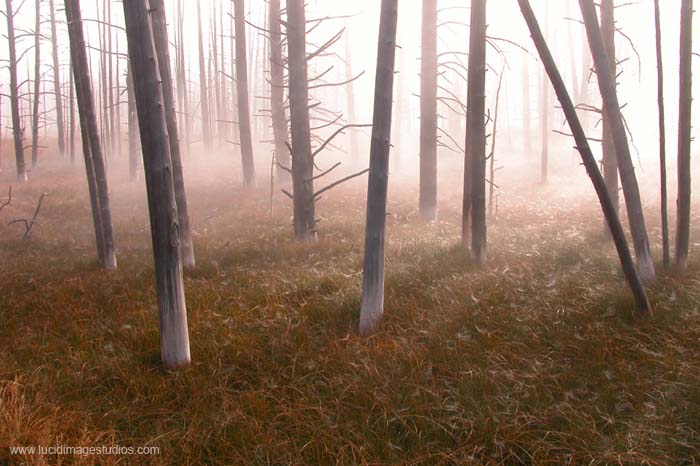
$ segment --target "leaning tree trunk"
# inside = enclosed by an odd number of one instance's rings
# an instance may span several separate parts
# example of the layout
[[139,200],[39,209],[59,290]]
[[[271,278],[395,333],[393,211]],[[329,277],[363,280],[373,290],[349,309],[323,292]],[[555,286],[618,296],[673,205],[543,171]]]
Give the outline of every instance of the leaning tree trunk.
[[164,110],[169,138],[169,145],[172,163],[172,174],[176,199],[180,232],[180,244],[182,260],[184,268],[195,267],[195,258],[189,216],[189,212],[183,173],[183,168],[176,113],[174,92],[172,84],[172,77],[167,27],[164,0],[149,0],[154,43],[157,44],[156,49],[162,86],[162,91],[164,102]]
[[200,0],[197,0],[198,30],[199,64],[200,92],[200,107],[202,126],[202,138],[204,146],[207,150],[211,150],[211,130],[208,95],[208,88],[206,68],[204,54],[204,48],[201,18],[201,11]]
[[271,113],[274,141],[275,155],[277,162],[277,176],[281,185],[289,185],[289,174],[287,170],[291,167],[291,159],[285,144],[288,140],[289,134],[287,119],[284,103],[284,71],[281,26],[281,13],[280,0],[269,0],[269,25],[270,57]]
[[665,268],[668,269],[670,265],[670,249],[668,215],[666,153],[666,139],[665,118],[664,95],[663,61],[661,39],[661,26],[659,6],[659,0],[654,0],[655,18],[655,38],[657,65],[657,87],[659,131],[660,185],[661,209],[663,263]]
[[[72,166],[75,162],[75,100],[75,92],[74,79],[72,71],[69,74],[69,143],[69,147],[70,159]],[[70,61],[70,70],[72,70],[72,58]]]
[[58,39],[56,27],[54,0],[49,0],[52,48],[53,72],[53,83],[56,106],[56,111],[58,138],[58,148],[61,156],[65,155],[64,117],[63,114],[63,101],[60,82],[60,75],[58,49]]
[[40,6],[41,0],[36,0],[35,16],[34,45],[34,91],[32,115],[32,152],[31,157],[32,163],[32,167],[35,168],[38,161],[38,157],[39,119],[39,108],[41,88],[41,69],[40,46],[41,42],[40,29],[41,23]]
[[129,0],[124,3],[124,8],[130,63],[134,78],[134,85],[140,129],[150,217],[156,276],[156,287],[158,300],[161,349],[162,362],[168,367],[187,366],[190,362],[190,352],[182,268],[179,248],[180,242],[180,228],[175,195],[172,164],[161,79],[147,0]]
[[648,315],[652,314],[652,308],[648,299],[642,282],[633,262],[622,225],[613,205],[604,180],[598,168],[597,162],[592,152],[573,103],[569,95],[564,82],[557,68],[528,0],[518,0],[521,10],[541,59],[559,100],[574,137],[584,165],[597,193],[603,212],[608,222],[612,237],[616,247],[625,276],[636,300],[638,312],[642,315]]
[[128,115],[128,150],[129,166],[130,180],[135,182],[138,178],[139,166],[139,159],[140,155],[139,151],[140,137],[138,133],[138,121],[134,91],[133,77],[130,66],[127,71],[127,93]]
[[615,88],[615,77],[612,72],[603,41],[593,0],[579,0],[591,52],[594,61],[600,92],[603,100],[604,114],[608,117],[617,157],[619,172],[626,203],[628,214],[640,276],[645,280],[653,280],[655,276],[654,264],[651,255],[649,243],[639,189],[630,152],[624,123]]
[[236,58],[235,57],[236,69],[236,76],[238,104],[238,117],[240,136],[241,151],[243,175],[243,179],[245,187],[252,187],[255,183],[255,173],[253,153],[249,99],[246,42],[245,19],[245,9],[244,0],[234,0],[235,32]]
[[483,264],[487,261],[486,250],[486,194],[485,185],[486,161],[485,146],[486,142],[485,121],[485,82],[486,64],[485,60],[486,48],[486,0],[473,0],[471,4],[470,38],[468,76],[468,99],[467,103],[468,113],[467,133],[468,132],[471,169],[472,211],[471,236],[472,258],[478,264]]
[[78,105],[83,142],[87,179],[90,192],[98,246],[100,265],[109,270],[117,269],[117,264],[114,246],[113,233],[109,200],[109,193],[102,149],[100,141],[87,56],[80,6],[80,0],[65,0],[65,7],[70,43],[72,69]]
[[[603,173],[607,188],[616,211],[619,212],[618,169],[614,143],[611,132],[610,122],[604,110],[603,113],[603,134],[602,138],[603,156]],[[617,75],[616,51],[615,46],[615,35],[614,0],[601,0],[600,9],[602,38],[613,75]],[[609,235],[606,221],[603,230]],[[612,83],[616,86],[616,80]]]
[[681,5],[680,63],[680,76],[679,87],[680,91],[679,112],[678,159],[678,189],[676,242],[675,261],[677,268],[681,271],[686,271],[689,250],[691,196],[691,166],[690,159],[691,137],[692,79],[692,22],[693,4],[692,0],[682,0]]
[[392,117],[393,86],[395,62],[398,0],[382,0],[379,33],[374,102],[374,110],[370,154],[370,167],[368,183],[362,298],[359,329],[362,334],[373,333],[382,317],[384,301],[385,233],[387,209],[387,198]]
[[19,93],[17,73],[17,67],[16,46],[14,23],[14,15],[12,7],[12,0],[6,0],[7,35],[9,50],[10,92],[12,127],[15,155],[17,179],[20,182],[27,182],[27,174],[24,154],[23,139],[23,131],[20,119]]
[[288,34],[289,97],[290,101],[292,151],[292,168],[294,216],[294,229],[296,239],[305,242],[315,242],[317,238],[316,234],[313,183],[313,163],[310,136],[306,47],[306,26],[304,6],[304,0],[287,0]]
[[422,5],[421,63],[420,128],[420,183],[419,206],[420,217],[425,221],[431,222],[437,220],[437,129],[438,125],[437,112],[438,67],[437,56],[437,0],[423,0]]

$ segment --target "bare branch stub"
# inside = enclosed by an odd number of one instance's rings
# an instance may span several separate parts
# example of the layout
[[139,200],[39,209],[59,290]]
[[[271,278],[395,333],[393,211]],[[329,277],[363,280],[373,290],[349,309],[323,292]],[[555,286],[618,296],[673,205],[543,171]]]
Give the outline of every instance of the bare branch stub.
[[10,205],[12,201],[12,186],[10,186],[8,192],[8,199],[4,204],[0,205],[0,211],[1,211],[6,207]]
[[11,225],[19,223],[23,223],[25,227],[25,232],[23,236],[23,240],[27,240],[30,238],[34,225],[37,224],[37,218],[39,214],[45,198],[49,193],[43,193],[40,197],[37,204],[34,214],[31,220],[23,219],[16,219],[9,222],[8,225]]

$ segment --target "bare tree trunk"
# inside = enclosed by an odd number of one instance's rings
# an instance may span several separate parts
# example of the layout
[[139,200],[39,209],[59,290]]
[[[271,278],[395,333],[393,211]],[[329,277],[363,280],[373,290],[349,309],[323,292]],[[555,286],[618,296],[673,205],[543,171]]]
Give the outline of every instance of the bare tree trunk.
[[245,11],[244,0],[233,0],[234,4],[236,51],[236,76],[238,104],[238,117],[240,136],[243,176],[244,186],[251,187],[255,185],[255,174],[251,128],[248,86],[245,20]]
[[385,235],[387,208],[387,199],[392,112],[393,87],[395,63],[398,0],[382,0],[379,33],[374,102],[374,111],[370,155],[370,167],[368,185],[362,298],[359,329],[362,334],[370,334],[375,330],[381,319],[383,313],[384,297]]
[[148,197],[156,276],[156,287],[158,300],[161,348],[161,358],[166,367],[180,367],[190,364],[190,350],[182,268],[180,254],[180,231],[172,170],[171,153],[160,74],[147,0],[129,0],[124,3],[124,8],[130,61],[134,77],[134,85],[140,129]]
[[431,222],[437,220],[437,90],[438,86],[437,37],[437,0],[423,0],[421,47],[421,87],[420,106],[421,110],[420,125],[420,184],[419,207],[420,216],[424,221]]
[[271,114],[274,138],[275,155],[278,164],[277,169],[277,178],[280,184],[287,185],[290,178],[288,172],[280,166],[291,168],[291,158],[285,144],[289,137],[289,132],[284,104],[284,70],[282,44],[280,0],[269,0],[269,30],[270,50],[271,100]]
[[70,63],[69,82],[69,114],[70,119],[69,126],[69,147],[71,165],[75,163],[75,94],[75,90],[74,79],[72,70],[73,66],[71,57]]
[[621,222],[615,210],[594,156],[591,150],[587,139],[563,80],[552,57],[528,0],[518,0],[521,10],[541,59],[561,104],[567,120],[573,134],[584,165],[597,193],[604,214],[609,223],[611,234],[617,250],[624,273],[636,301],[638,312],[642,315],[648,315],[652,314],[652,308],[639,275],[634,265]]
[[204,48],[201,18],[201,11],[200,0],[197,0],[198,20],[198,32],[200,88],[200,108],[202,124],[202,137],[205,149],[211,150],[211,134],[210,113],[208,98],[208,86],[207,77],[204,54]]
[[[109,193],[102,149],[100,141],[87,56],[79,0],[65,0],[65,6],[70,42],[72,67],[81,123],[88,181],[89,186],[94,183],[94,191],[91,190],[91,201],[98,212],[93,211],[93,216],[99,215],[100,229],[96,229],[99,245],[100,230],[102,239],[102,255],[100,259],[101,265],[109,270],[117,269],[117,264],[114,246],[113,233],[109,200]],[[85,149],[89,146],[89,152]]]
[[39,110],[41,86],[41,64],[40,49],[41,40],[40,31],[41,21],[40,8],[41,0],[36,0],[35,16],[34,45],[34,91],[32,117],[32,168],[36,167],[38,160],[39,119]]
[[[218,42],[217,17],[216,2],[215,0],[213,3],[213,13],[211,17],[211,48],[214,72],[213,73],[215,105],[216,107],[216,123],[215,127],[219,146],[223,141],[223,118],[220,82],[219,55]],[[223,66],[223,60],[221,62]]]
[[665,122],[664,89],[663,63],[661,39],[661,26],[659,6],[659,0],[654,0],[655,18],[655,38],[657,65],[657,94],[658,98],[659,142],[660,174],[661,219],[662,227],[662,239],[663,261],[664,266],[667,270],[670,265],[670,249],[668,217],[667,182],[666,155],[666,135]]
[[675,259],[676,267],[681,271],[686,271],[689,249],[691,197],[691,165],[690,160],[691,138],[692,78],[692,24],[693,4],[692,0],[682,0],[681,5],[680,63],[680,76],[679,87],[680,91],[679,110],[678,165],[678,188],[676,246]]
[[639,190],[627,139],[626,132],[615,88],[615,79],[604,47],[593,0],[579,0],[588,38],[590,48],[594,61],[601,95],[603,99],[604,112],[608,118],[615,147],[622,186],[626,202],[640,277],[644,280],[653,280],[655,276],[655,271],[650,249]]
[[128,151],[130,180],[135,182],[138,178],[139,166],[139,159],[140,155],[139,151],[140,137],[138,131],[138,121],[134,90],[133,76],[131,71],[131,67],[128,67],[127,89],[128,109]]
[[64,119],[63,114],[63,101],[60,82],[60,74],[58,52],[58,38],[56,28],[56,24],[54,0],[49,0],[52,44],[53,76],[53,82],[56,105],[56,111],[58,138],[58,146],[60,155],[63,156],[65,152]]
[[180,243],[182,261],[185,268],[191,268],[195,266],[195,258],[192,239],[187,199],[183,173],[183,167],[180,147],[173,88],[168,36],[164,0],[149,0],[154,43],[157,44],[156,48],[160,74],[165,116],[169,138],[169,145],[172,164],[172,174],[177,207],[180,232]]
[[488,158],[489,160],[490,173],[489,180],[489,204],[488,209],[490,218],[494,215],[494,193],[496,185],[495,182],[495,176],[497,169],[495,165],[496,148],[499,113],[500,99],[503,81],[503,77],[505,72],[505,64],[504,64],[499,75],[499,81],[496,94],[496,98],[494,111],[493,126],[491,141],[491,150]]
[[289,90],[291,125],[292,153],[292,169],[294,216],[294,228],[296,240],[307,242],[313,242],[317,240],[316,230],[313,182],[313,163],[310,139],[310,132],[306,46],[306,26],[304,0],[287,0]]
[[16,165],[17,181],[22,182],[27,182],[27,174],[24,154],[23,139],[23,130],[20,119],[20,110],[19,91],[17,73],[17,65],[15,33],[14,24],[14,15],[12,5],[12,0],[6,0],[6,15],[8,30],[7,34],[9,49],[10,92],[12,127],[14,146]]
[[468,76],[468,121],[467,126],[471,166],[472,212],[471,236],[472,258],[478,264],[483,264],[487,261],[486,248],[486,205],[485,182],[486,159],[485,148],[486,137],[485,126],[485,82],[486,64],[485,60],[486,46],[486,0],[473,0],[471,4],[470,38]]
[[[605,111],[603,111],[603,144],[603,173],[607,188],[616,211],[619,212],[619,197],[617,160],[614,142],[612,137],[610,123]],[[617,68],[615,42],[614,0],[601,0],[600,7],[602,40],[606,51],[613,76],[617,75]],[[605,221],[604,228],[606,236],[609,236],[609,230]],[[616,77],[613,83],[616,87]]]

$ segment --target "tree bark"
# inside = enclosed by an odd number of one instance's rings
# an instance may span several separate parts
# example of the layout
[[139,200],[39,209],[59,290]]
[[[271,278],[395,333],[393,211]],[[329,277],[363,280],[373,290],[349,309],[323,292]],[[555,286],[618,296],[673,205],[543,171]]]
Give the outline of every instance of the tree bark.
[[41,48],[41,38],[40,33],[41,21],[40,8],[41,0],[36,0],[35,15],[34,46],[34,91],[32,115],[32,148],[31,153],[32,163],[32,167],[35,168],[38,162],[39,116],[39,110],[41,87],[41,58],[40,54]]
[[115,254],[108,187],[104,163],[104,158],[100,141],[89,69],[79,0],[65,0],[65,6],[70,43],[72,68],[78,104],[88,185],[90,190],[98,246],[102,242],[100,263],[105,269],[112,270],[117,269],[117,262]]
[[128,112],[128,148],[129,166],[130,180],[135,182],[138,178],[140,153],[139,150],[140,139],[138,127],[138,121],[134,90],[134,86],[133,77],[130,66],[128,67],[127,88]]
[[624,124],[615,88],[615,82],[604,45],[593,0],[579,0],[592,56],[594,61],[598,83],[603,102],[604,113],[608,118],[615,147],[622,186],[626,202],[628,214],[640,276],[644,280],[653,280],[655,276],[654,264],[651,255],[639,189],[630,152]]
[[289,88],[292,149],[292,168],[294,216],[294,229],[296,239],[305,242],[313,242],[317,240],[315,221],[315,207],[313,187],[313,163],[310,136],[310,128],[308,98],[308,87],[307,68],[304,0],[287,0]]
[[657,65],[657,90],[659,133],[660,184],[661,210],[662,236],[663,264],[667,270],[670,265],[670,249],[668,215],[666,153],[666,136],[665,121],[664,88],[663,63],[661,39],[661,24],[659,6],[659,0],[654,0],[655,18],[655,38]]
[[291,165],[291,158],[285,143],[289,140],[289,132],[284,104],[284,71],[281,26],[281,13],[280,0],[269,0],[269,32],[270,50],[271,100],[271,114],[274,140],[275,154],[278,165],[277,170],[278,182],[282,185],[288,185],[290,180],[289,173],[279,165],[289,169]]
[[236,66],[236,75],[238,106],[238,117],[240,137],[243,177],[244,186],[252,188],[255,184],[255,174],[249,100],[247,59],[245,21],[245,9],[244,0],[233,0],[234,4],[236,56],[235,60]]
[[420,178],[419,211],[421,219],[428,222],[437,221],[437,130],[438,126],[437,111],[438,68],[437,55],[437,0],[423,0],[421,44],[421,55],[420,138]]
[[379,32],[374,101],[374,110],[370,154],[370,168],[368,181],[363,283],[359,331],[366,335],[372,333],[382,318],[384,301],[385,231],[386,225],[388,178],[392,116],[393,87],[395,62],[398,0],[382,0]]
[[686,271],[689,251],[691,196],[691,162],[690,158],[691,140],[692,74],[692,24],[693,4],[692,0],[681,0],[680,52],[680,66],[679,87],[680,91],[679,110],[678,159],[678,190],[675,264],[679,271]]
[[126,0],[124,8],[130,62],[134,77],[134,87],[140,129],[149,207],[156,276],[156,287],[158,300],[161,349],[161,358],[166,367],[174,368],[188,365],[190,361],[190,351],[183,278],[180,254],[180,230],[174,186],[171,153],[159,67],[147,0]]
[[487,261],[486,248],[486,196],[485,185],[486,163],[485,145],[486,141],[485,120],[486,26],[486,0],[473,0],[471,6],[470,36],[468,76],[468,124],[468,133],[471,167],[472,211],[471,235],[472,257],[476,263],[482,265]]
[[19,90],[18,85],[17,68],[16,45],[14,23],[14,15],[12,5],[12,0],[6,0],[6,15],[8,31],[7,34],[9,51],[10,92],[12,127],[16,167],[17,181],[22,182],[27,182],[27,174],[24,154],[23,137],[23,130],[20,119]]
[[190,268],[195,267],[195,258],[191,233],[188,205],[184,180],[182,159],[180,147],[178,126],[176,116],[175,100],[172,82],[172,77],[168,35],[164,0],[149,0],[153,35],[158,59],[164,105],[164,109],[169,139],[169,145],[172,164],[172,172],[175,195],[177,206],[180,234],[180,244],[183,267]]
[[[603,111],[603,134],[602,138],[603,156],[603,173],[607,188],[616,211],[619,213],[619,202],[618,169],[614,143],[611,132],[610,121],[605,111]],[[615,35],[614,0],[601,0],[600,8],[602,40],[607,54],[610,67],[613,76],[615,76],[613,84],[616,86],[617,65],[616,60]],[[609,236],[609,230],[605,221],[604,228],[606,236]]]
[[204,146],[207,151],[211,151],[211,134],[210,113],[208,97],[208,86],[206,68],[204,54],[204,48],[202,28],[201,17],[201,11],[200,0],[197,0],[198,26],[199,67],[200,89],[200,107],[202,126],[202,138]]
[[639,275],[634,265],[621,222],[617,215],[597,164],[572,101],[547,45],[528,0],[518,0],[522,14],[528,26],[532,38],[566,116],[567,121],[573,134],[584,165],[598,196],[605,217],[608,221],[612,237],[617,250],[624,273],[636,301],[638,313],[642,315],[651,315],[652,308]]

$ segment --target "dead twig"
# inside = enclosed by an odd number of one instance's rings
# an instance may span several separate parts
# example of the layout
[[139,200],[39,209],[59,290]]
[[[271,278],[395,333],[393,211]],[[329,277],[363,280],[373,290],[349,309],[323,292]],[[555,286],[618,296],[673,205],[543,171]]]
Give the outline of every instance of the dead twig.
[[23,223],[25,227],[25,233],[22,240],[27,240],[30,238],[32,230],[37,221],[36,221],[43,203],[44,199],[49,193],[43,193],[40,197],[38,203],[31,221],[24,219],[17,219],[10,222],[7,224],[10,225],[19,223]]

